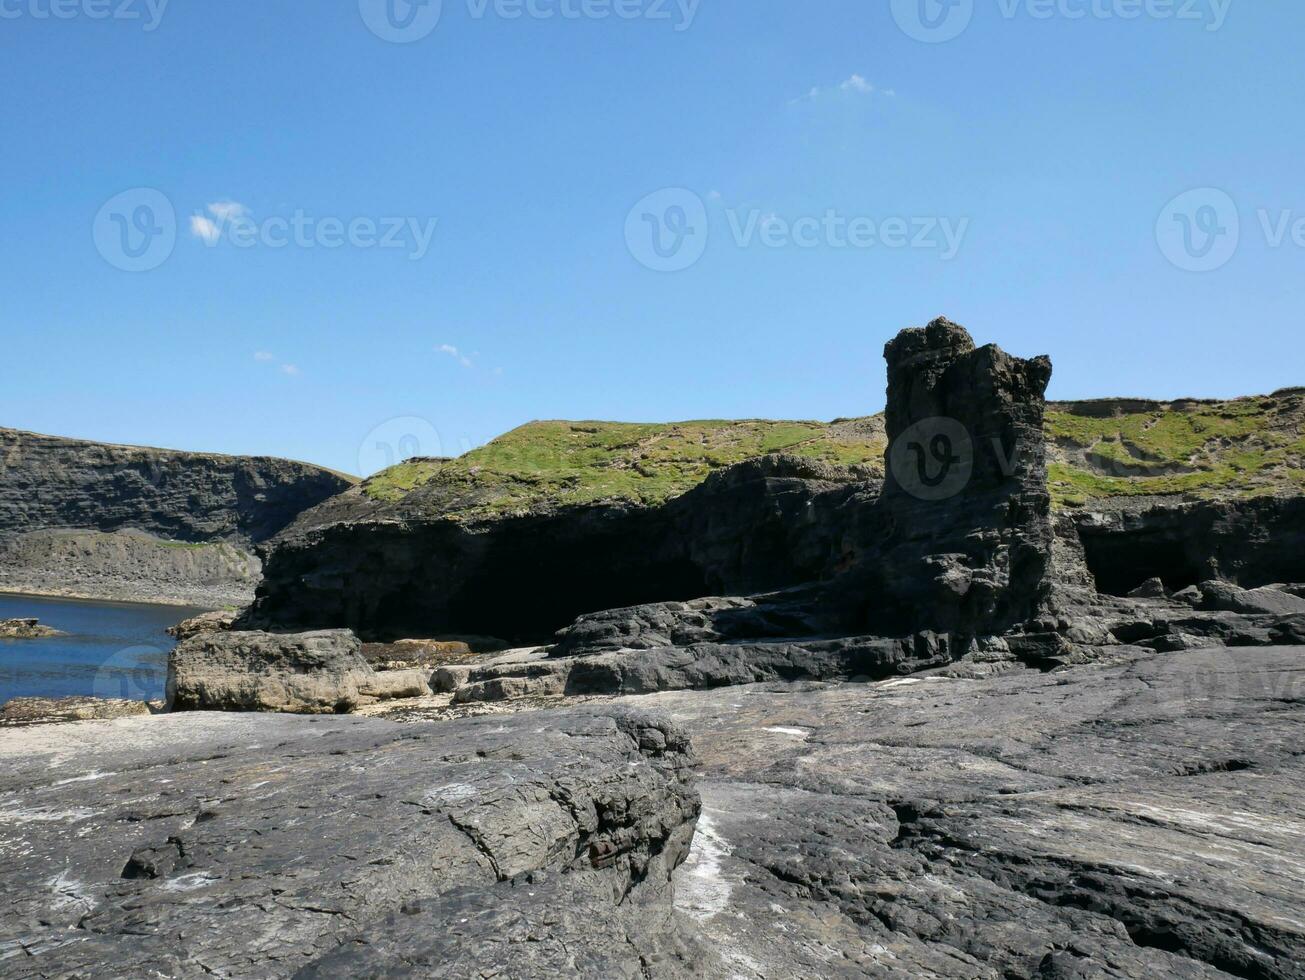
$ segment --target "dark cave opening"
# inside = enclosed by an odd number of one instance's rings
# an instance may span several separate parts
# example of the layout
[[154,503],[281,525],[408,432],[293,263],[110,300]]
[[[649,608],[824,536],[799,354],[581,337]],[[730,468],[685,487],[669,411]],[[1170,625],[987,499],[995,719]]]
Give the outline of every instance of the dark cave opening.
[[1123,597],[1151,578],[1160,578],[1169,590],[1173,591],[1198,583],[1207,577],[1202,562],[1193,557],[1189,542],[1171,535],[1141,532],[1131,533],[1126,532],[1107,535],[1082,535],[1082,542],[1088,567],[1100,592]]

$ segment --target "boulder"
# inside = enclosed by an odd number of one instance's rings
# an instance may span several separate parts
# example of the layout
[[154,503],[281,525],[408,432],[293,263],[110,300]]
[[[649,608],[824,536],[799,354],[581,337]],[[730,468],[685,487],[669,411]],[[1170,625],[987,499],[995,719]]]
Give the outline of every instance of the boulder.
[[1169,597],[1169,593],[1162,579],[1153,576],[1128,593],[1129,598],[1148,598],[1163,599]]
[[1203,595],[1206,608],[1246,614],[1264,614],[1280,616],[1288,616],[1299,613],[1305,613],[1305,599],[1294,595],[1271,588],[1243,589],[1230,583],[1221,581],[1207,581],[1198,586]]
[[178,645],[168,657],[167,698],[169,710],[260,711],[315,714],[351,712],[366,695],[359,689],[374,682],[375,673],[361,656],[361,642],[347,629],[295,634],[274,634],[262,632],[212,632],[199,634]]
[[361,682],[358,687],[359,696],[381,700],[421,697],[431,693],[432,669],[409,668],[376,672]]
[[231,630],[239,614],[239,610],[215,610],[187,619],[167,629],[168,634],[181,641],[202,633],[227,631]]

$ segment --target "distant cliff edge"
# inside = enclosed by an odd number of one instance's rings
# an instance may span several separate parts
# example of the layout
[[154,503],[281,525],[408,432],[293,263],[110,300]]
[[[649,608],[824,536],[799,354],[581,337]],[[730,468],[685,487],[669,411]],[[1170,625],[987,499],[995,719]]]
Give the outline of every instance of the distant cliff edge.
[[354,479],[313,465],[267,457],[243,457],[98,443],[0,428],[0,590],[126,601],[159,601],[200,605],[236,605],[249,600],[258,581],[261,567],[252,547],[281,531],[301,513],[352,486]]

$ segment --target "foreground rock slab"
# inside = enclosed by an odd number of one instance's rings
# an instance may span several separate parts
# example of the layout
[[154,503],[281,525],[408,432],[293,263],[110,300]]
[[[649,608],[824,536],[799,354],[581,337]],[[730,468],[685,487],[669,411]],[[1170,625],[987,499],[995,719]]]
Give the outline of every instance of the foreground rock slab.
[[670,871],[685,857],[700,803],[688,782],[690,755],[684,735],[666,723],[617,707],[603,712],[572,710],[414,727],[350,718],[195,713],[7,732],[0,741],[0,975],[7,977],[270,977],[643,975],[649,963],[658,975],[676,976],[691,968],[693,951],[678,935],[671,903]]
[[1111,667],[1089,667],[1046,673],[1025,669],[977,681],[925,675],[873,684],[784,684],[654,694],[621,702],[667,713],[688,731],[701,757],[703,810],[691,858],[677,873],[677,904],[697,923],[721,958],[709,975],[738,977],[1159,978],[1305,978],[1305,650],[1266,648],[1148,655]]

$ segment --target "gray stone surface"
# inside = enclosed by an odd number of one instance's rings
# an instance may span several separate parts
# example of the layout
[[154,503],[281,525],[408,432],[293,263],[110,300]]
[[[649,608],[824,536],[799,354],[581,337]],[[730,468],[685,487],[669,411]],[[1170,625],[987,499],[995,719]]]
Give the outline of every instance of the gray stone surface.
[[1199,588],[1204,598],[1205,607],[1211,609],[1250,614],[1291,615],[1305,613],[1305,598],[1267,587],[1252,589],[1243,589],[1229,583],[1217,581],[1208,581],[1200,584]]
[[684,973],[698,953],[681,939],[671,909],[670,871],[686,854],[699,800],[688,783],[690,756],[684,735],[667,723],[613,707],[600,712],[578,710],[414,726],[351,718],[186,714],[6,732],[0,745],[0,973],[7,978],[381,976],[643,976],[649,964],[660,977]]
[[766,681],[788,680],[867,679],[890,677],[948,664],[952,657],[948,639],[930,632],[904,638],[855,637],[838,639],[760,643],[711,643],[609,652],[572,657],[514,660],[470,668],[442,669],[436,673],[435,688],[454,693],[454,703],[490,702],[545,695],[571,695],[632,694],[685,689],[708,689]]
[[149,703],[142,701],[85,697],[45,698],[41,697],[22,697],[11,699],[0,706],[0,727],[12,727],[42,725],[149,715],[152,711]]
[[691,735],[701,760],[704,809],[690,858],[677,874],[677,902],[723,959],[707,976],[762,977],[1136,978],[1303,977],[1305,964],[1305,651],[1272,648],[1135,656],[1126,663],[1049,673],[1021,670],[977,681],[926,675],[869,685],[790,684],[656,694],[622,701],[668,714]]

